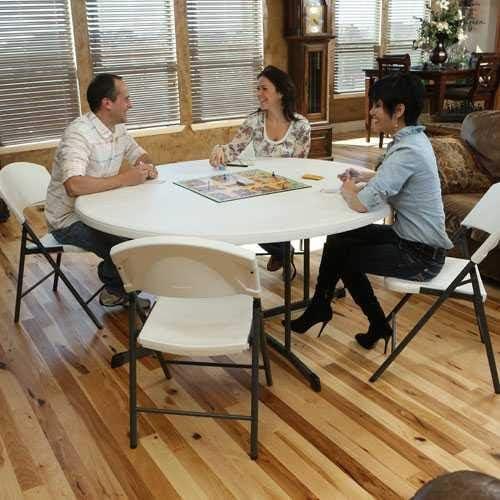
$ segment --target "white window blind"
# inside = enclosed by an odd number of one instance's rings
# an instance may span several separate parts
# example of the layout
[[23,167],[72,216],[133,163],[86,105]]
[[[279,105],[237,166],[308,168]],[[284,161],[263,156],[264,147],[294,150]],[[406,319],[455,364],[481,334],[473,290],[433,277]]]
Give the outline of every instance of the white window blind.
[[256,78],[263,65],[263,45],[262,0],[186,0],[191,72],[193,122],[242,117],[257,109],[257,101],[255,96]]
[[364,90],[364,76],[363,69],[374,67],[374,63],[378,53],[378,48],[380,41],[381,0],[365,0],[361,2],[350,0],[336,0],[335,5],[335,30],[336,38],[334,60],[334,92],[339,93],[359,92]]
[[79,114],[78,93],[75,72],[75,65],[67,0],[0,0],[0,144],[7,145],[25,143],[59,138],[67,124]]
[[179,123],[179,102],[177,72],[174,15],[172,0],[86,0],[88,30],[91,55],[94,75],[100,73],[112,73],[123,77],[128,87],[133,106],[128,115],[128,122],[131,128],[164,125]]
[[426,0],[388,0],[388,8],[386,28],[384,35],[386,42],[386,53],[391,54],[410,54],[412,66],[422,62],[422,50],[413,50],[412,46],[413,42],[417,37],[417,33],[420,22],[417,18],[425,18],[425,10]]

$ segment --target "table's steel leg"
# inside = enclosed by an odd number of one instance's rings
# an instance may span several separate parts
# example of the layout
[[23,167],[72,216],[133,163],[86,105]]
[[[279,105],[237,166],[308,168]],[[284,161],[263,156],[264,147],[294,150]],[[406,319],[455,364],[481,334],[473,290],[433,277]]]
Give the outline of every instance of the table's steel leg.
[[[312,389],[318,393],[321,389],[321,385],[320,378],[295,355],[291,349],[291,331],[290,327],[291,313],[292,307],[300,304],[300,308],[307,304],[309,296],[309,240],[306,240],[304,250],[304,279],[307,283],[307,293],[304,284],[304,300],[299,303],[292,304],[291,299],[291,269],[290,244],[288,241],[284,246],[283,264],[284,266],[284,305],[277,308],[273,308],[273,311],[280,308],[280,312],[284,312],[285,338],[285,343],[283,344],[273,337],[267,334],[268,344],[291,363],[302,374],[307,378]],[[267,318],[271,314],[264,314]],[[306,255],[307,257],[307,265],[306,262]]]
[[[129,362],[130,356],[129,351],[125,351],[113,355],[111,359],[111,367],[116,368],[125,364]],[[155,352],[147,348],[143,347],[138,347],[136,351],[136,358],[138,359],[146,356],[150,356],[155,354]]]
[[285,312],[284,316],[285,326],[285,347],[287,351],[291,351],[291,331],[290,327],[291,315],[291,270],[290,247],[290,242],[286,242],[286,243],[283,247],[284,254],[283,256],[284,278],[284,302]]
[[307,305],[309,303],[310,289],[310,241],[311,240],[307,239],[303,241],[303,275],[304,273],[303,280],[303,295],[304,301]]

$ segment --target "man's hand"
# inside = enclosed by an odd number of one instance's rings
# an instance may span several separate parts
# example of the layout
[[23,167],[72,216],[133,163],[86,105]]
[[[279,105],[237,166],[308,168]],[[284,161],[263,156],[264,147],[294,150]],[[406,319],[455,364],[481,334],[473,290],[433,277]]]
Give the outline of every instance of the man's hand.
[[149,166],[141,165],[139,164],[135,167],[126,169],[123,173],[119,174],[121,178],[121,184],[124,186],[132,186],[144,183],[148,177],[149,173]]
[[153,179],[157,178],[158,174],[158,172],[156,168],[152,163],[148,163],[143,161],[139,161],[136,165],[136,168],[143,168],[147,170],[147,179]]

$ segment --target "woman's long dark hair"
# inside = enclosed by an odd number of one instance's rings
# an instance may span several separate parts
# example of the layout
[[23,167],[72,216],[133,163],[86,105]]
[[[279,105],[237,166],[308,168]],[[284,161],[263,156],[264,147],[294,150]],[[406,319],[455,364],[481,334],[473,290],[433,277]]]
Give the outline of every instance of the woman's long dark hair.
[[271,81],[277,90],[282,96],[282,107],[285,118],[289,121],[296,120],[295,114],[296,108],[296,91],[295,86],[289,75],[275,66],[267,65],[262,71],[257,78],[264,77]]

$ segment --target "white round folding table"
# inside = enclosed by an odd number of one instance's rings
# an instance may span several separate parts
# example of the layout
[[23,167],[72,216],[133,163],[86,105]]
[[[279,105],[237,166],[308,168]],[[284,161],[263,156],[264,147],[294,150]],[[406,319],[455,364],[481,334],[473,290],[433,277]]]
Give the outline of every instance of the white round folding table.
[[[338,191],[341,183],[336,176],[350,166],[344,163],[306,159],[284,158],[267,158],[258,160],[250,168],[231,167],[227,170],[233,173],[242,173],[254,168],[264,170],[296,180],[311,187],[224,202],[216,202],[173,183],[177,181],[220,174],[212,169],[207,160],[191,161],[158,166],[158,179],[140,185],[77,197],[75,209],[81,221],[97,230],[128,238],[136,238],[161,235],[194,236],[218,240],[240,245],[257,243],[286,242],[302,239],[307,241],[306,250],[309,238],[342,232],[362,227],[381,219],[389,214],[389,206],[373,212],[359,213],[350,209]],[[284,251],[285,265],[284,306],[272,311],[285,313],[285,345],[272,337],[268,337],[270,345],[281,353],[307,377],[313,389],[320,390],[320,380],[291,350],[290,318],[291,304],[290,266],[289,251]],[[320,175],[323,179],[317,181],[301,179],[305,173]],[[307,302],[309,284],[306,282],[304,302]]]

